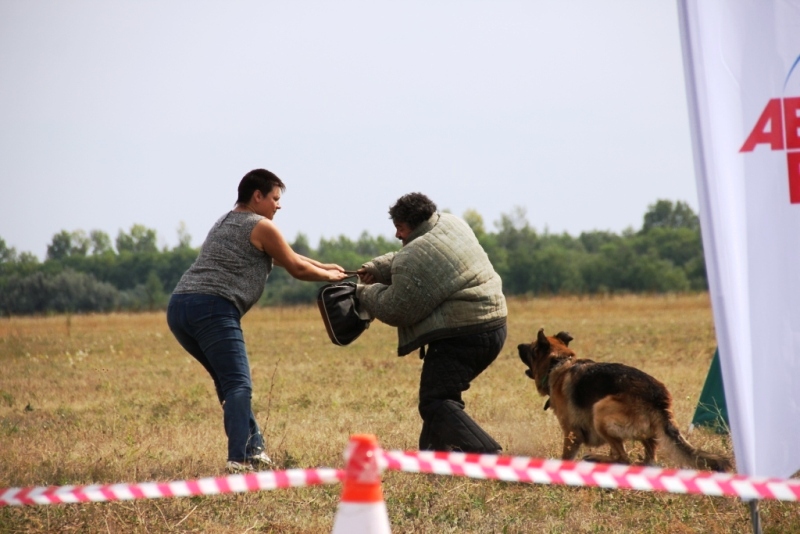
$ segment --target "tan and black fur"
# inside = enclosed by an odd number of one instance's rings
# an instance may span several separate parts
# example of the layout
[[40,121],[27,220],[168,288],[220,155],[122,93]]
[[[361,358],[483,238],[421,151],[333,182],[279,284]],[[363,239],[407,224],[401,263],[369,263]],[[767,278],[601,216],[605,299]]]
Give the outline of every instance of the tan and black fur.
[[624,444],[628,439],[643,443],[645,454],[644,465],[652,465],[656,460],[656,449],[661,447],[665,453],[680,465],[703,470],[728,471],[732,469],[732,461],[725,456],[713,454],[694,448],[679,431],[671,410],[672,401],[671,396],[664,384],[639,369],[617,363],[603,363],[577,358],[575,352],[567,346],[573,338],[565,331],[548,338],[541,328],[534,343],[518,345],[519,357],[528,367],[524,373],[534,381],[540,395],[549,397],[544,409],[552,408],[563,430],[563,444],[562,459],[573,461],[582,445],[594,447],[609,443],[610,455],[590,454],[584,457],[586,461],[629,464],[630,460]]

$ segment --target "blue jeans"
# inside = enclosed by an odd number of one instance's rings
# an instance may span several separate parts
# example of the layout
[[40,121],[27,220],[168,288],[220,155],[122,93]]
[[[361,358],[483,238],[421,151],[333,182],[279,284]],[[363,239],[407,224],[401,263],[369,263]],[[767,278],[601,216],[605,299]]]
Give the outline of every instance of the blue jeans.
[[172,294],[167,311],[167,323],[177,340],[207,371],[212,377],[218,398],[223,407],[225,433],[228,438],[228,460],[241,462],[264,450],[264,441],[251,407],[252,385],[249,363],[240,322],[240,313],[233,303],[221,297],[201,294]]

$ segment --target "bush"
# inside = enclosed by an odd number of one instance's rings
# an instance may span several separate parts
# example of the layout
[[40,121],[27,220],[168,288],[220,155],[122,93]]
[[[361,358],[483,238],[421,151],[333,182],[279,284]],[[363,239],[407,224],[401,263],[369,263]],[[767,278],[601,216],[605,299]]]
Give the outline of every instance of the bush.
[[91,312],[107,312],[115,309],[119,301],[119,291],[110,284],[98,281],[91,275],[67,269],[52,275],[37,272],[27,276],[12,276],[4,282],[0,299],[0,310],[5,315],[20,314]]

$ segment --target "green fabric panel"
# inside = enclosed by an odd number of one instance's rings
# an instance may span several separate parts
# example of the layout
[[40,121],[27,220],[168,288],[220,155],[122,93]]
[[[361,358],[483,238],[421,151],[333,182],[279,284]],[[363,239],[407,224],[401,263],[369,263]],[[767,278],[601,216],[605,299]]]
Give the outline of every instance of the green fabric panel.
[[705,426],[718,433],[729,433],[729,424],[718,348],[712,360],[711,365],[694,414],[692,425],[697,426]]

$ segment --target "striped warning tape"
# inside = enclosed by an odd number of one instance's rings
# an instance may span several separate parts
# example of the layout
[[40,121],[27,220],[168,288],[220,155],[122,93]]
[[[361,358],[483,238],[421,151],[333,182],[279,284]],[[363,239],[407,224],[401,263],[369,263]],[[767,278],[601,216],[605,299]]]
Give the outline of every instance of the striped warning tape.
[[[553,460],[509,456],[423,451],[380,451],[379,468],[399,471],[460,476],[504,481],[668,492],[672,493],[738,497],[744,500],[771,500],[800,501],[800,480],[750,477],[726,473],[714,473],[702,471]],[[344,470],[325,468],[262,472],[177,482],[72,486],[52,486],[0,489],[0,506],[93,502],[223,494],[337,483],[345,479]]]
[[103,502],[120,500],[143,499],[236,493],[336,483],[344,479],[344,470],[322,468],[320,469],[293,469],[281,471],[268,471],[215,478],[205,478],[196,480],[161,483],[119,484],[56,487],[52,486],[0,489],[0,506],[94,502]]
[[670,492],[674,493],[740,497],[745,500],[775,500],[800,501],[800,480],[787,480],[772,478],[758,478],[726,473],[598,463],[534,459],[535,458],[424,451],[385,451],[383,455],[384,467],[393,470],[463,476],[482,479],[549,484]]

